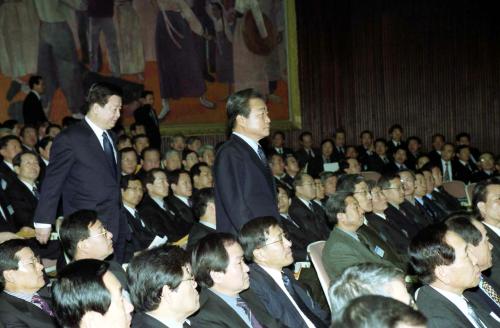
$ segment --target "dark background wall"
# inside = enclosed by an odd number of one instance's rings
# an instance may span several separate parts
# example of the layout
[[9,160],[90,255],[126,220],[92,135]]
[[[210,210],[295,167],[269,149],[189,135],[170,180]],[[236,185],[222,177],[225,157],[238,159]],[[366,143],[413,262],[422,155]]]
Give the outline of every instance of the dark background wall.
[[[358,134],[365,129],[373,130],[376,136],[386,136],[388,127],[394,122],[404,126],[406,136],[415,135],[421,136],[426,147],[430,145],[430,138],[433,133],[441,132],[450,140],[457,132],[466,131],[471,133],[475,146],[498,153],[500,149],[500,11],[495,1],[466,0],[296,0],[303,129],[312,131],[316,141],[331,134],[335,127],[342,127],[347,131],[348,143],[358,143]],[[297,146],[298,131],[289,131],[287,135],[289,145]],[[206,141],[219,141],[223,137],[214,135]]]

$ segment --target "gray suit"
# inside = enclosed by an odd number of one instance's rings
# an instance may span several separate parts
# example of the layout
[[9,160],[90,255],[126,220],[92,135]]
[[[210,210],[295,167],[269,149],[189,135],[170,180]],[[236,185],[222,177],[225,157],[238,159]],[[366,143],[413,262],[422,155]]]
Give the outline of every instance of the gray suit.
[[325,245],[322,256],[322,259],[326,270],[331,279],[338,277],[342,272],[346,268],[353,265],[367,262],[387,264],[393,266],[390,262],[384,260],[377,255],[371,252],[368,247],[345,232],[335,227],[332,231]]

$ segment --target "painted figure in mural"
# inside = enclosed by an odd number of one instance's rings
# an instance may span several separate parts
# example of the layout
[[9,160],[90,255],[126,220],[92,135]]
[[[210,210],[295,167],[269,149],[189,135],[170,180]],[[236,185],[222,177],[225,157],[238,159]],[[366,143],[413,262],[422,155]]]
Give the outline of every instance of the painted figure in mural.
[[213,109],[215,105],[205,97],[206,90],[206,86],[194,42],[193,33],[200,35],[205,35],[202,26],[188,5],[184,0],[156,0],[160,11],[157,17],[156,33],[155,37],[156,41],[157,62],[158,66],[160,85],[160,90],[162,101],[162,110],[159,116],[160,120],[170,111],[168,100],[170,98],[193,97],[198,97],[202,106],[209,109]]
[[73,10],[81,8],[81,0],[34,0],[35,5],[40,21],[40,25],[38,55],[38,74],[44,78],[46,88],[45,92],[45,96],[42,100],[45,108],[50,108],[50,104],[57,88],[61,87],[70,111],[75,117],[82,117],[80,111],[84,101],[81,74],[78,61],[75,42],[67,20]]
[[120,70],[122,74],[138,74],[140,80],[143,80],[144,65],[145,63],[143,46],[139,21],[139,17],[133,5],[133,0],[115,0],[115,21],[117,29],[119,55],[120,59]]
[[99,42],[101,32],[104,34],[107,48],[107,53],[112,74],[115,77],[119,77],[121,72],[120,69],[120,64],[119,51],[117,43],[117,36],[115,26],[113,21],[114,11],[114,0],[87,0],[88,6],[89,28],[89,47],[90,67],[91,71],[96,72],[98,71],[98,64]]

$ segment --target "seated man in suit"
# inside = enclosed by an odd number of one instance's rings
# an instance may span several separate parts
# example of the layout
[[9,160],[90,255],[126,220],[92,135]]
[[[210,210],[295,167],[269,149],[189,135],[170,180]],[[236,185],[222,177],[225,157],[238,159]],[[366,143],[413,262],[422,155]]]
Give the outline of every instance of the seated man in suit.
[[301,173],[296,176],[294,183],[295,195],[292,199],[289,211],[290,215],[306,234],[310,235],[315,240],[325,240],[328,235],[329,229],[326,223],[326,218],[323,209],[313,201],[316,196],[315,186],[313,178],[309,175],[304,173]]
[[368,130],[363,130],[360,134],[360,139],[361,143],[357,146],[358,158],[362,166],[363,170],[367,169],[369,157],[373,155],[375,149],[374,146],[374,135],[372,131]]
[[285,158],[289,155],[293,155],[293,152],[291,148],[285,147],[285,135],[283,131],[275,131],[272,135],[272,143],[271,147],[268,152],[271,156],[271,154],[279,154],[283,156]]
[[147,192],[144,196],[138,208],[140,217],[151,231],[160,237],[167,236],[169,242],[174,242],[184,237],[189,229],[187,224],[181,219],[177,218],[175,214],[169,207],[164,199],[169,193],[169,184],[165,172],[161,169],[153,169],[146,173],[142,181],[142,185]]
[[137,176],[129,175],[121,177],[121,193],[123,206],[122,210],[123,214],[126,218],[131,231],[132,236],[126,243],[124,263],[128,263],[135,253],[147,249],[155,238],[156,234],[147,227],[141,218],[137,209],[138,204],[140,203],[143,197],[143,187],[140,180]]
[[181,170],[176,170],[169,172],[167,176],[171,191],[167,197],[166,201],[170,209],[175,213],[176,217],[184,221],[184,230],[181,230],[182,227],[178,227],[180,235],[181,234],[187,235],[195,221],[195,217],[192,208],[192,203],[191,199],[192,193],[192,187],[190,175],[187,171]]
[[433,201],[435,205],[439,207],[447,215],[453,212],[461,210],[461,206],[459,201],[454,197],[444,190],[443,186],[443,178],[441,170],[439,166],[431,162],[423,166],[423,167],[420,171],[423,173],[426,181],[427,189],[427,193],[426,198]]
[[292,186],[296,175],[299,173],[300,169],[299,164],[295,156],[291,154],[289,154],[289,155],[285,157],[285,166],[284,168],[286,173],[284,178],[283,179],[286,183]]
[[326,211],[329,218],[335,225],[325,245],[322,256],[322,259],[326,270],[331,279],[338,277],[344,269],[352,265],[365,262],[382,263],[393,266],[390,262],[382,259],[383,254],[373,252],[365,239],[357,233],[358,229],[364,224],[364,212],[352,193],[340,192],[328,199],[326,206]]
[[[125,272],[118,262],[111,260],[114,251],[112,241],[113,234],[106,230],[102,223],[98,218],[96,212],[92,210],[78,210],[64,219],[59,230],[59,234],[62,246],[70,262],[85,259],[90,259],[105,260],[109,263],[110,269],[120,282],[125,290],[127,285]],[[58,273],[67,265],[66,261],[58,261]]]
[[269,166],[270,168],[276,184],[280,184],[284,186],[290,190],[291,191],[293,191],[293,185],[292,185],[285,181],[286,174],[285,169],[285,164],[283,155],[275,153],[273,153],[268,157],[269,159]]
[[339,170],[345,174],[359,174],[361,171],[361,166],[356,158],[349,158],[342,160],[339,164]]
[[426,327],[427,320],[425,316],[413,307],[388,297],[377,295],[365,295],[358,298],[354,299],[347,305],[342,317],[332,324],[331,328],[340,328],[344,327],[357,328],[367,327],[390,328],[398,327],[413,328],[419,328]]
[[428,327],[432,328],[461,327],[495,327],[499,324],[484,307],[477,303],[472,299],[466,299],[463,294],[466,289],[473,288],[479,284],[481,275],[477,264],[477,260],[470,251],[466,242],[456,233],[450,229],[443,223],[438,223],[425,228],[416,235],[410,244],[409,251],[412,266],[417,276],[424,286],[418,289],[416,299],[419,310],[429,319]]
[[132,140],[132,145],[138,155],[140,155],[144,149],[150,146],[148,137],[144,134],[136,134],[138,135],[133,135]]
[[375,139],[375,152],[368,158],[367,163],[367,170],[370,171],[377,171],[375,172],[383,173],[387,164],[389,164],[389,159],[387,156],[387,149],[388,149],[386,140],[382,138]]
[[27,227],[33,228],[33,217],[38,201],[39,193],[39,189],[37,185],[37,181],[40,171],[39,160],[38,155],[30,151],[21,151],[12,161],[17,178],[14,180],[7,186],[6,193],[14,210],[14,219],[18,228]]
[[410,170],[416,170],[416,164],[417,160],[422,154],[422,141],[419,137],[415,136],[410,136],[407,140],[408,151],[407,152],[407,159],[406,164]]
[[471,146],[471,136],[469,133],[465,132],[460,132],[462,133],[458,133],[455,137],[455,141],[457,146],[466,146],[469,148],[470,152],[470,158],[471,162],[475,164],[479,161],[480,153],[479,149],[475,148],[476,147]]
[[132,327],[146,328],[191,327],[186,319],[199,309],[199,296],[196,288],[197,284],[192,276],[189,253],[176,246],[164,246],[145,251],[133,258],[127,269],[131,300],[134,306],[135,312],[132,322]]
[[394,267],[381,264],[371,263],[362,263],[348,267],[344,270],[339,278],[333,282],[328,291],[328,296],[331,302],[332,319],[341,317],[345,308],[351,300],[364,295],[379,295],[393,298],[408,305],[412,304],[413,300],[406,287],[405,280],[405,275],[403,271]]
[[388,146],[389,151],[391,154],[394,153],[392,150],[398,147],[403,147],[401,148],[406,149],[406,143],[402,140],[404,140],[404,134],[402,126],[399,124],[393,124],[388,130],[389,137]]
[[22,147],[24,150],[28,150],[36,153],[37,152],[36,145],[38,141],[37,131],[35,127],[31,125],[26,125],[21,128],[19,136],[22,143]]
[[61,325],[65,327],[82,327],[95,328],[106,327],[129,328],[131,321],[131,314],[134,308],[123,294],[122,285],[109,268],[109,263],[94,259],[86,259],[71,263],[58,275],[58,279],[53,284],[52,291],[55,313]]
[[[484,272],[492,267],[492,253],[491,251],[493,247],[489,241],[486,230],[483,224],[474,218],[475,217],[465,212],[455,214],[446,220],[446,224],[450,230],[456,232],[463,240],[467,242],[469,251],[477,260],[477,264],[481,272]],[[466,298],[473,299],[482,304],[488,309],[496,315],[500,323],[500,288],[491,280],[486,276],[482,274],[480,282],[478,286],[472,289],[467,290],[464,294]]]
[[427,190],[427,182],[424,175],[420,170],[415,175],[415,204],[420,211],[425,217],[428,223],[436,223],[441,221],[445,218],[448,213],[443,210],[436,202],[428,197]]
[[50,295],[44,287],[45,283],[43,271],[43,266],[24,240],[14,239],[0,244],[0,326],[11,327],[58,327],[56,323],[53,311],[50,302]]
[[295,152],[295,156],[299,164],[299,167],[302,169],[306,167],[307,164],[308,168],[310,164],[315,158],[320,156],[319,150],[317,148],[313,148],[313,141],[311,132],[305,131],[299,135],[299,139],[300,149]]
[[385,173],[390,173],[394,174],[400,172],[400,171],[408,169],[405,163],[407,159],[406,150],[407,149],[401,146],[398,146],[393,148],[391,153],[390,154],[392,161],[388,163],[385,167]]
[[471,182],[479,182],[498,175],[498,172],[496,171],[494,158],[492,153],[486,152],[481,154],[479,158],[478,167],[479,170],[473,173],[471,177]]
[[336,192],[338,177],[338,173],[330,172],[322,172],[320,175],[321,182],[324,188],[325,194],[325,199],[323,203],[326,203],[327,199],[331,196]]
[[407,233],[410,238],[414,236],[418,232],[420,228],[411,215],[411,213],[407,213],[402,210],[400,206],[404,201],[404,190],[399,175],[383,175],[378,182],[378,185],[381,189],[384,196],[388,202],[388,206],[384,213],[391,218],[390,220],[398,229]]
[[225,233],[217,233],[208,235],[200,241],[193,251],[192,258],[193,272],[197,283],[201,285],[200,304],[200,311],[190,319],[194,326],[207,327],[278,327],[279,325],[267,311],[257,296],[249,288],[250,284],[248,275],[249,267],[244,263],[244,251],[233,235]]
[[475,209],[480,215],[480,219],[484,226],[487,232],[489,240],[493,247],[492,253],[493,257],[493,266],[486,275],[494,281],[500,287],[500,212],[498,208],[499,204],[500,186],[500,181],[498,178],[494,178],[478,183],[474,189],[472,202]]
[[147,147],[142,150],[140,158],[141,158],[141,168],[137,174],[141,177],[148,171],[149,171],[154,168],[160,168],[161,166],[161,157],[160,152],[158,149],[151,147]]
[[[383,239],[379,233],[367,224],[367,220],[363,219],[364,223],[359,228],[357,232],[366,242],[371,251],[375,253],[385,260],[404,270],[406,269],[406,252],[399,254],[391,245],[388,241]],[[373,207],[371,195],[368,185],[362,175],[350,174],[348,175],[344,175],[339,178],[338,188],[338,192],[345,193],[352,193],[364,213],[368,213],[372,211]]]
[[195,216],[200,221],[196,221],[192,227],[189,233],[187,248],[189,250],[193,249],[198,242],[200,240],[207,235],[216,231],[216,214],[213,188],[203,188],[194,193],[193,198],[193,211]]
[[372,200],[372,212],[365,213],[366,224],[380,234],[380,237],[385,240],[400,254],[406,254],[408,245],[410,241],[406,232],[401,230],[391,221],[391,217],[386,215],[385,211],[388,207],[387,201],[381,190],[381,188],[370,181],[367,182],[371,188],[370,192]]
[[472,175],[477,169],[476,165],[474,163],[470,158],[471,154],[470,151],[469,146],[465,145],[461,145],[456,148],[456,156],[454,159],[456,172],[455,179],[462,181],[466,184],[470,182]]
[[170,172],[181,169],[182,165],[181,156],[179,152],[173,149],[169,149],[164,155],[163,165],[164,169],[168,172]]
[[8,184],[15,180],[16,180],[16,176],[12,162],[15,156],[21,152],[22,148],[20,139],[16,136],[12,135],[8,135],[0,138],[0,154],[2,157],[2,161],[0,161],[0,171],[3,175],[3,178],[6,182]]
[[[415,194],[416,191],[415,182],[416,177],[414,172],[406,169],[399,172],[398,171],[404,191],[405,199],[400,206],[401,210],[413,218],[420,228],[422,228],[433,222],[432,217],[420,207],[419,208],[419,203],[415,199],[416,195]],[[423,187],[424,196],[426,191],[425,185],[425,181]]]
[[50,156],[50,152],[53,141],[53,137],[47,136],[43,138],[37,143],[37,144],[36,148],[39,155],[40,161],[40,171],[39,179],[40,186],[43,182],[43,177],[44,179],[46,169],[49,163]]
[[454,158],[455,150],[454,145],[450,143],[445,143],[442,149],[441,153],[441,157],[437,163],[436,163],[440,168],[443,175],[443,182],[448,182],[456,179],[457,170],[456,169],[456,163],[451,160]]
[[295,279],[293,274],[288,268],[294,261],[291,247],[292,243],[275,217],[260,217],[247,222],[240,231],[238,239],[244,251],[246,261],[253,262],[249,264],[250,288],[257,295],[268,311],[275,319],[284,325],[291,328],[307,327],[312,328],[328,327],[330,317],[313,300]]
[[443,147],[445,143],[445,136],[441,134],[437,133],[431,136],[432,143],[432,149],[428,154],[428,156],[431,162],[435,163],[439,163],[439,162],[441,158],[441,154]]
[[192,167],[190,171],[190,176],[192,181],[193,187],[193,192],[200,189],[209,188],[213,188],[213,179],[212,172],[209,166],[204,162],[199,162]]
[[202,145],[198,150],[199,161],[205,163],[211,168],[213,167],[215,159],[215,151],[213,146],[211,145]]
[[138,166],[139,161],[138,160],[138,156],[133,147],[126,147],[121,149],[120,148],[119,154],[120,152],[120,156],[121,162],[120,160],[121,175],[131,175],[136,173]]
[[193,150],[185,149],[182,153],[182,168],[185,170],[189,172],[193,166],[199,162],[198,154],[194,151]]
[[202,142],[200,137],[198,136],[190,136],[186,138],[185,142],[186,146],[186,149],[192,150],[193,151],[198,152],[198,151],[202,145]]

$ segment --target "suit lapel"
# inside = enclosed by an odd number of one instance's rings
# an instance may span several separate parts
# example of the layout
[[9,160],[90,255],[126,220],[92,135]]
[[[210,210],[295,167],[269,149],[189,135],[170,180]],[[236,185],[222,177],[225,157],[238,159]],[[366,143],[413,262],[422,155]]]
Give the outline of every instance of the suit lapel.
[[[95,162],[104,163],[103,166],[106,166],[109,174],[113,177],[115,181],[119,181],[120,171],[117,164],[116,170],[117,174],[115,175],[111,164],[107,158],[101,145],[98,138],[92,129],[84,119],[82,122],[82,126],[85,128],[87,136],[87,141],[90,149],[94,157],[92,158]],[[113,135],[111,138],[114,144],[115,144]]]
[[268,179],[268,181],[272,181],[273,185],[274,184],[274,180],[271,174],[271,170],[270,170],[269,166],[264,166],[256,152],[242,139],[236,135],[232,134],[230,138],[241,145],[241,146],[246,148],[250,155],[250,157],[254,163],[264,174]]
[[206,297],[212,302],[216,304],[216,308],[220,309],[220,316],[224,316],[228,318],[228,320],[236,324],[235,328],[236,327],[246,327],[247,325],[246,324],[241,318],[226,302],[216,295],[211,291],[205,288],[204,292],[206,293]]

